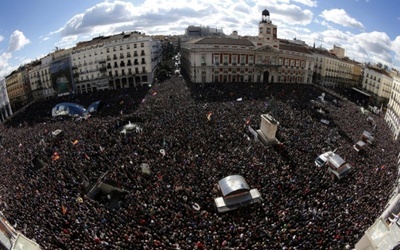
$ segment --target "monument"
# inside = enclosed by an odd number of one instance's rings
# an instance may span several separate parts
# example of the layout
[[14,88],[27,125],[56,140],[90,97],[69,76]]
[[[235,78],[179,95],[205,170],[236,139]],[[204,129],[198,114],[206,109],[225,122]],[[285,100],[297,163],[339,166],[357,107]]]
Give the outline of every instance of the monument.
[[279,123],[278,121],[274,119],[271,115],[267,114],[262,114],[261,116],[261,120],[260,129],[256,131],[258,132],[259,138],[265,145],[273,145],[279,143],[277,139],[276,138],[276,134]]

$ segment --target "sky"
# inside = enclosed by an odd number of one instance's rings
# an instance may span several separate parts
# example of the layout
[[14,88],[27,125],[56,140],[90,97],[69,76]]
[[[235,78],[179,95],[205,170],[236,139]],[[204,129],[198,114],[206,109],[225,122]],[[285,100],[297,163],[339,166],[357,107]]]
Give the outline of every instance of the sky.
[[227,36],[236,30],[240,36],[258,36],[258,24],[261,19],[261,12],[265,9],[269,10],[271,22],[278,26],[278,38],[303,40],[309,45],[331,49],[334,45],[342,47],[349,58],[360,62],[381,63],[391,68],[400,69],[400,11],[400,2],[396,0],[266,0],[262,1],[244,0],[136,0],[118,0],[114,1],[96,0],[1,0],[0,7],[0,79],[5,77],[18,67],[33,60],[38,59],[52,52],[57,48],[62,49],[73,47],[77,42],[90,40],[100,35],[110,35],[122,32],[137,31],[150,35],[181,35],[189,25],[220,28]]

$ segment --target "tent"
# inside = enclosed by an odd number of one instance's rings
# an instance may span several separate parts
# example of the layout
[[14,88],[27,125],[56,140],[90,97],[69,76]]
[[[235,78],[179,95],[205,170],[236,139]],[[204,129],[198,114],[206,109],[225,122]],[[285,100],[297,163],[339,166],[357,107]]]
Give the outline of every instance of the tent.
[[64,103],[60,103],[54,106],[52,110],[52,115],[53,117],[62,116],[71,116],[69,117],[78,116],[84,116],[86,112],[86,109],[82,106],[78,104],[74,103],[66,102],[62,102]]

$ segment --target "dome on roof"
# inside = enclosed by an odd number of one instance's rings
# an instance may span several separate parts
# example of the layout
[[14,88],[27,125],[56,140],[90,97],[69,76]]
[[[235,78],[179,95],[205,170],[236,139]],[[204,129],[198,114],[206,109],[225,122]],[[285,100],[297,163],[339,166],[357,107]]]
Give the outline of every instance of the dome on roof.
[[270,14],[268,10],[266,9],[265,8],[262,12],[262,15],[265,16],[269,16]]

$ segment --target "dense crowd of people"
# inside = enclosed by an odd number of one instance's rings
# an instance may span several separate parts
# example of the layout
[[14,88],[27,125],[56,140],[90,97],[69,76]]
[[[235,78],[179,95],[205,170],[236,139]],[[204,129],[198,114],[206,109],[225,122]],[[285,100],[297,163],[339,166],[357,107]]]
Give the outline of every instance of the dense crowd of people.
[[[180,77],[173,77],[165,82],[130,90],[113,90],[65,97],[36,103],[0,126],[1,141],[0,160],[0,210],[17,229],[40,244],[43,249],[339,249],[352,248],[384,209],[397,177],[397,142],[391,141],[391,134],[381,115],[364,114],[358,106],[332,91],[311,85],[295,84],[217,83],[196,85],[185,83]],[[218,213],[214,205],[214,198],[221,196],[217,184],[221,178],[234,174],[243,175],[250,187],[259,189],[263,200],[261,204],[254,204],[225,213]],[[101,100],[102,108],[87,119],[61,118],[51,117],[51,108],[60,101],[75,102],[87,107],[91,102]],[[352,173],[339,181],[323,168],[316,167],[314,161],[317,155],[333,149],[354,167]],[[280,142],[277,146],[265,146],[252,138],[248,131],[249,125],[256,130],[260,124],[260,114],[270,113],[279,123],[277,137]],[[126,191],[116,209],[104,201],[87,197],[87,183],[93,185],[101,175],[103,181]],[[372,133],[375,139],[373,145],[368,145],[365,154],[360,155],[352,148],[365,130]],[[118,128],[129,122],[140,122],[143,130],[123,133]],[[33,168],[32,159],[40,159],[39,169]],[[52,134],[58,129],[62,130],[60,137]],[[142,171],[143,164],[149,167],[149,172]],[[193,203],[198,203],[200,210],[194,209]],[[329,124],[321,123],[321,119],[328,120]],[[373,118],[373,123],[367,121],[368,116]]]

